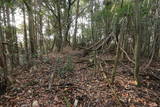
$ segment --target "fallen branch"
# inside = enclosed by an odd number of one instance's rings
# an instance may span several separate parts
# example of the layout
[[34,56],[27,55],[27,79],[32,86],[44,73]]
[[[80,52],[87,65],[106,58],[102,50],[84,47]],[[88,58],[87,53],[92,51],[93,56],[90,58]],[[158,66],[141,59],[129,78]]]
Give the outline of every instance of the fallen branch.
[[132,60],[124,49],[120,47],[120,48],[122,51],[126,56],[128,60],[134,64],[135,64],[135,61]]
[[[152,72],[147,72],[146,74],[142,73],[138,74],[141,76],[147,76],[157,78],[155,79],[160,80],[160,77],[155,74],[151,71]],[[134,75],[133,71],[132,73],[133,69],[129,66],[125,65],[126,64],[120,63],[131,71],[132,72],[128,72],[132,75]]]
[[51,88],[53,80],[55,73],[56,72],[52,72],[52,74],[51,74],[48,86],[48,89],[51,90]]
[[160,80],[160,77],[155,74],[151,71],[151,73],[148,73],[149,75],[159,80]]
[[113,34],[112,32],[109,36],[104,38],[92,45],[88,48],[84,49],[83,57],[84,57],[90,53],[92,51],[96,51],[100,49],[105,45],[109,43],[112,39],[113,35],[111,34]]
[[90,61],[87,59],[82,59],[84,60],[80,60],[73,63],[86,63]]
[[84,67],[83,67],[76,71],[80,71],[88,68],[94,66],[94,64],[89,64],[91,65],[88,65]]
[[111,96],[114,96],[116,100],[120,107],[123,107],[123,104],[119,97],[114,89],[115,88],[112,88],[111,84],[110,86],[111,92],[114,94]]

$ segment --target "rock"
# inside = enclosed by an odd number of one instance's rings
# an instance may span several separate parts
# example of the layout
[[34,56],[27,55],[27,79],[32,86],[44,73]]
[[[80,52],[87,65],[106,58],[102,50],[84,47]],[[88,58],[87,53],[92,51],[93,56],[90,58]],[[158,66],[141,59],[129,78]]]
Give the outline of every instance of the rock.
[[76,98],[74,102],[74,107],[77,107],[78,103],[78,100]]
[[33,100],[32,107],[40,107],[40,106],[37,100],[35,100],[34,102]]
[[29,104],[24,104],[22,105],[20,106],[22,107],[29,107]]

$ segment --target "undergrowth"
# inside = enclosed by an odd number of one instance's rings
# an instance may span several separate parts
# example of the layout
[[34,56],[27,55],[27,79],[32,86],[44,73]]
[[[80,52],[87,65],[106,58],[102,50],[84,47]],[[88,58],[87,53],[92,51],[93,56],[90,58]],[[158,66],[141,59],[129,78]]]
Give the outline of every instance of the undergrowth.
[[58,75],[62,78],[66,78],[68,75],[69,74],[73,72],[74,70],[74,63],[73,65],[72,57],[68,56],[66,59],[65,63],[63,65],[63,62],[61,58],[59,56],[56,60],[56,65],[60,65],[61,66],[56,66],[56,71]]

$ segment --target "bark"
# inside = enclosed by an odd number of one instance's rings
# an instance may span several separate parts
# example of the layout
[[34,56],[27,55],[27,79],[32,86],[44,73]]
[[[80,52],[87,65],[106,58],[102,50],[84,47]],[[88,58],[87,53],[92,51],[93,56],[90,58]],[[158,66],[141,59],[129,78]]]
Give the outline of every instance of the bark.
[[34,21],[33,8],[32,10],[33,6],[31,0],[28,1],[28,2],[24,0],[24,2],[27,8],[28,14],[28,18],[29,32],[30,47],[32,57],[35,57],[37,54],[36,45],[37,43],[35,38],[35,34]]
[[94,28],[93,15],[93,0],[89,1],[91,2],[91,31],[93,43],[95,41]]
[[30,43],[31,52],[32,58],[35,54],[36,56],[35,42],[35,40],[34,35],[35,37],[34,32],[34,22],[33,15],[31,11],[28,11],[28,16],[29,24],[28,22],[29,27],[29,31]]
[[63,43],[62,45],[63,40],[62,35],[62,31],[61,18],[61,4],[60,6],[61,2],[58,0],[57,3],[57,9],[58,23],[58,35],[56,41],[57,39],[56,43],[57,51],[59,52],[63,50],[62,47],[63,49]]
[[11,71],[13,67],[12,63],[13,65],[13,61],[12,57],[13,59],[12,54],[12,45],[13,47],[12,42],[12,36],[11,31],[10,18],[10,14],[9,7],[4,5],[3,14],[4,12],[4,24],[6,28],[5,29],[5,36],[6,34],[5,40],[5,44],[3,44],[4,46],[4,50],[6,51],[5,56],[6,54],[7,67],[8,65],[7,69],[8,67],[8,71]]
[[25,52],[27,64],[29,63],[29,55],[28,42],[27,28],[26,25],[26,13],[25,4],[22,9],[23,13],[23,17],[24,31],[24,38]]
[[68,0],[68,4],[67,13],[67,17],[66,21],[67,19],[66,24],[66,30],[64,36],[64,46],[66,46],[70,44],[70,41],[68,39],[69,33],[71,22],[71,9],[72,3],[71,5],[71,0]]
[[37,12],[38,5],[37,7],[38,3],[37,5],[37,0],[33,0],[33,11],[32,9],[33,15],[33,20],[34,18],[33,22],[34,21],[33,27],[34,25],[34,31],[33,32],[35,44],[36,54],[37,57],[39,53],[38,52],[39,48],[38,35],[38,16],[36,10]]
[[[7,54],[8,50],[7,52],[7,46],[4,44],[2,43],[6,42],[6,39],[4,35],[5,35],[5,32],[2,26],[2,25],[1,21],[0,22],[0,47],[1,55],[0,53],[1,57],[0,55],[1,59],[1,66],[4,72],[4,79],[7,79],[8,71],[8,66],[7,61],[9,61],[8,56],[7,58]],[[1,20],[5,21],[4,22],[4,24],[3,22],[4,26],[6,26],[5,13],[5,8],[3,4],[3,7],[0,7],[0,11],[2,10],[3,16],[3,19],[2,18],[1,14],[2,16],[1,12],[0,14],[0,20]]]
[[[115,35],[116,36],[116,42],[117,42],[116,56],[115,56],[115,60],[114,60],[114,67],[112,72],[111,83],[113,83],[115,79],[115,76],[116,76],[117,65],[118,66],[119,58],[121,53],[120,52],[122,52],[120,50],[121,49],[121,46],[123,41],[122,40],[123,40],[123,36],[125,35],[123,34],[124,33],[122,29],[122,32],[120,32],[120,28],[119,28],[120,26],[116,26],[116,29],[119,29],[119,30],[116,30]],[[121,36],[119,37],[120,39],[118,39],[118,36]],[[118,21],[118,19],[117,20]],[[117,23],[118,23],[118,22]],[[118,28],[117,27],[118,27]]]
[[[1,44],[3,40],[4,40],[2,28],[2,22],[1,24],[2,17],[0,12],[0,40]],[[0,6],[0,10],[1,12],[1,8]]]
[[15,55],[13,57],[14,63],[15,61],[14,65],[17,65],[15,66],[19,65],[19,50],[18,45],[17,34],[16,27],[15,22],[16,24],[15,20],[14,9],[12,9],[12,20],[13,24],[12,28],[13,42],[13,53],[11,54]]
[[[1,51],[0,56],[0,69],[1,67],[4,73],[7,72],[7,69],[5,69],[5,65],[7,67],[4,63],[5,57],[4,55],[3,44],[2,44],[4,40],[4,36],[3,33],[1,19],[2,21],[1,13],[0,14],[0,53]],[[0,6],[0,11],[1,11],[1,7]]]
[[[40,50],[41,54],[44,54],[45,52],[44,45],[44,41],[43,28],[43,16],[40,14],[38,15],[39,17],[39,29],[40,41],[39,39]],[[39,3],[39,11],[41,14],[42,11],[41,7],[41,3]]]
[[77,33],[78,25],[77,27],[78,22],[78,18],[79,10],[79,0],[77,0],[77,6],[76,13],[75,26],[73,38],[73,49],[76,49],[77,41]]
[[136,1],[135,5],[136,7],[136,29],[137,31],[135,45],[135,63],[134,72],[134,76],[136,83],[137,86],[140,86],[139,72],[140,70],[140,55],[141,49],[140,51],[141,45],[141,27],[139,23],[141,21],[140,18],[140,1]]
[[113,83],[115,79],[116,72],[117,68],[120,55],[120,41],[118,41],[117,46],[115,59],[114,63],[114,67],[112,72],[111,83]]

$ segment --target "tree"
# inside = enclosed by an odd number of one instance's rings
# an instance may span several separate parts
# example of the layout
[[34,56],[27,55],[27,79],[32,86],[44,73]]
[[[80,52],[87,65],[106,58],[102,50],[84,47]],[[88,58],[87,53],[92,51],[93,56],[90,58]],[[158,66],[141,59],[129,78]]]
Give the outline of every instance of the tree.
[[33,58],[36,54],[37,56],[37,52],[36,47],[37,42],[35,38],[36,38],[35,35],[36,37],[35,32],[34,22],[33,9],[33,2],[30,0],[26,1],[24,0],[24,2],[27,8],[28,15],[28,19],[29,33],[30,44],[31,54]]
[[136,29],[137,33],[136,31],[136,36],[135,51],[135,57],[134,55],[135,59],[135,64],[134,73],[134,77],[136,81],[136,85],[139,86],[140,84],[139,76],[140,66],[140,56],[141,42],[141,31],[140,20],[141,22],[140,18],[141,20],[140,15],[140,0],[137,1],[137,0],[135,2],[135,10],[136,18],[135,16],[136,20],[136,23],[135,21],[136,25]]
[[23,15],[23,20],[24,32],[23,30],[24,34],[24,40],[25,50],[26,60],[28,64],[29,62],[29,55],[28,42],[27,28],[26,25],[26,9],[24,3],[22,7]]
[[77,27],[78,22],[79,8],[79,0],[77,0],[76,14],[75,23],[75,25],[73,37],[73,49],[75,49],[77,44],[77,29],[78,25]]
[[[65,29],[64,38],[64,46],[66,46],[70,44],[70,40],[68,40],[69,38],[69,31],[71,26],[72,20],[72,15],[71,17],[72,13],[72,8],[76,0],[71,1],[73,0],[67,0],[69,1],[65,0],[66,3],[64,3],[64,9],[65,9],[64,13],[64,17],[65,21],[64,20],[65,25]],[[66,13],[67,14],[67,18],[66,15]],[[66,17],[66,20],[65,18]]]

